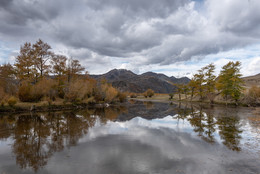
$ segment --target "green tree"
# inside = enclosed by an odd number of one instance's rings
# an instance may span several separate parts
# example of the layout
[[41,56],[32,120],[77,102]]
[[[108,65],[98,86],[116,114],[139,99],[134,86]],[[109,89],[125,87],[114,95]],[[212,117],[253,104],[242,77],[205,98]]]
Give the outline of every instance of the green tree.
[[225,99],[227,105],[227,100],[229,97],[233,100],[235,100],[236,104],[241,96],[243,88],[242,86],[243,82],[243,81],[241,78],[242,74],[240,73],[240,69],[241,63],[238,61],[234,62],[230,61],[230,62],[223,66],[217,81],[217,88],[221,93],[221,94]]

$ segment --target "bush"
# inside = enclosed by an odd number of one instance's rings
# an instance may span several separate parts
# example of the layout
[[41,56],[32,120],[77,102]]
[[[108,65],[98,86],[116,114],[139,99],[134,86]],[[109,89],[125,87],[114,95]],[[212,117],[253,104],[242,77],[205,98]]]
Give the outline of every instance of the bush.
[[169,99],[173,99],[174,94],[172,93],[169,94]]
[[7,102],[10,107],[13,107],[17,102],[16,98],[12,96],[12,97],[9,98]]
[[149,89],[143,94],[146,98],[149,97],[151,98],[154,94],[154,91],[152,89]]
[[137,98],[137,94],[135,93],[130,93],[130,98]]
[[33,86],[29,83],[27,82],[23,82],[18,91],[18,96],[20,100],[20,101],[25,102],[37,102],[41,100],[44,95],[42,90],[38,88],[36,87],[38,86]]

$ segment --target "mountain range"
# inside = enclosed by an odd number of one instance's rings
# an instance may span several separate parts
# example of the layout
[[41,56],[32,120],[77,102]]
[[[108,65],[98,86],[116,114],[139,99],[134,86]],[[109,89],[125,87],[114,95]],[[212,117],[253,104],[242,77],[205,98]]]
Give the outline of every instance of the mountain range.
[[187,77],[177,78],[173,76],[169,77],[163,74],[160,74],[152,72],[147,72],[140,75],[136,74],[131,71],[124,69],[114,69],[104,74],[98,75],[91,75],[89,76],[97,80],[104,79],[108,82],[112,84],[112,86],[122,91],[126,91],[138,93],[142,93],[146,91],[147,89],[151,89],[155,91],[157,93],[170,93],[174,92],[176,88],[173,84],[186,84],[191,80]]

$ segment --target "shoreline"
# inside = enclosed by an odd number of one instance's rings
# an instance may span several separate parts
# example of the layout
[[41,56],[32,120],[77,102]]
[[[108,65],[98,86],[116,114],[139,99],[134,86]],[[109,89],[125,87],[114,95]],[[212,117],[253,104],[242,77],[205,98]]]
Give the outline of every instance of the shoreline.
[[[78,104],[62,104],[56,105],[58,104],[48,105],[42,105],[36,106],[35,103],[31,103],[30,107],[26,106],[28,107],[14,106],[15,107],[6,106],[0,106],[0,115],[3,114],[10,113],[14,114],[17,113],[36,112],[52,112],[70,110],[77,110],[89,108],[104,108],[112,106],[118,106],[123,105],[118,103],[116,104],[110,104],[106,103],[98,104],[84,104],[86,103]],[[29,105],[30,103],[26,103]]]
[[11,107],[9,106],[0,106],[0,114],[11,113],[15,113],[36,112],[52,112],[66,110],[78,110],[88,108],[104,108],[112,106],[118,106],[127,105],[126,103],[130,102],[131,100],[133,101],[152,102],[173,103],[177,104],[180,103],[188,103],[198,105],[205,105],[214,107],[215,106],[239,107],[243,107],[247,108],[251,107],[256,108],[260,107],[260,105],[252,105],[240,103],[239,102],[237,106],[236,103],[228,102],[227,104],[224,102],[216,101],[215,100],[213,104],[208,101],[194,101],[184,99],[180,100],[176,99],[177,98],[170,99],[164,95],[158,95],[151,98],[145,98],[141,96],[142,97],[132,98],[128,97],[126,102],[122,103],[115,103],[111,104],[107,103],[85,104],[87,103],[74,104],[70,103],[68,104],[54,103],[50,105],[43,104],[37,103],[27,103],[24,105],[22,104]]

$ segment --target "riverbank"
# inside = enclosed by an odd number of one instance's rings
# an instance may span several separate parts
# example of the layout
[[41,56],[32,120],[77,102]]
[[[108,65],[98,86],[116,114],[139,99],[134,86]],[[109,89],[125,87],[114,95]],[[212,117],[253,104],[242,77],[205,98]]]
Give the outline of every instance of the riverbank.
[[37,103],[23,102],[19,102],[14,106],[12,106],[12,107],[8,105],[0,106],[0,113],[12,113],[31,112],[41,112],[58,111],[71,110],[75,110],[87,108],[94,108],[92,107],[98,108],[102,108],[115,105],[122,105],[120,104],[114,103],[116,104],[100,103],[89,103],[91,104],[83,103],[72,103],[68,102],[66,103],[62,100],[58,100],[50,103],[46,101],[42,101]]
[[[19,102],[14,106],[12,107],[8,105],[0,106],[0,113],[9,113],[30,112],[44,112],[53,111],[70,110],[74,110],[94,107],[99,108],[118,105],[122,105],[122,103],[115,103],[111,104],[105,103],[88,103],[90,104],[84,103],[76,103],[64,102],[64,100],[58,100],[51,102],[43,101],[35,103],[25,102]],[[201,101],[196,98],[195,97],[192,101],[188,98],[186,99],[185,95],[181,95],[181,100],[179,100],[179,97],[176,93],[171,100],[168,94],[155,94],[154,96],[150,98],[146,98],[142,95],[138,95],[136,98],[132,98],[128,97],[128,101],[134,100],[148,102],[153,102],[178,103],[182,102],[183,103],[200,104],[214,106],[219,106],[217,105],[223,106],[227,105],[229,106],[251,107],[252,105],[245,104],[241,103],[236,104],[235,102],[228,101],[226,105],[226,101],[221,100],[217,97],[212,104],[210,101],[206,100]],[[253,105],[253,107],[259,107],[259,105]]]
[[181,97],[181,99],[179,99],[179,95],[175,94],[175,96],[174,94],[171,100],[168,94],[155,94],[153,97],[149,98],[147,98],[141,95],[139,95],[135,98],[127,98],[130,100],[148,101],[161,102],[188,102],[198,104],[218,105],[238,106],[245,107],[260,107],[260,105],[258,104],[248,104],[240,102],[236,103],[230,100],[227,101],[227,102],[224,100],[219,96],[216,97],[213,103],[212,103],[208,100],[199,100],[199,98],[198,97],[194,97],[191,101],[189,96],[188,95],[186,99],[186,96],[182,94]]

